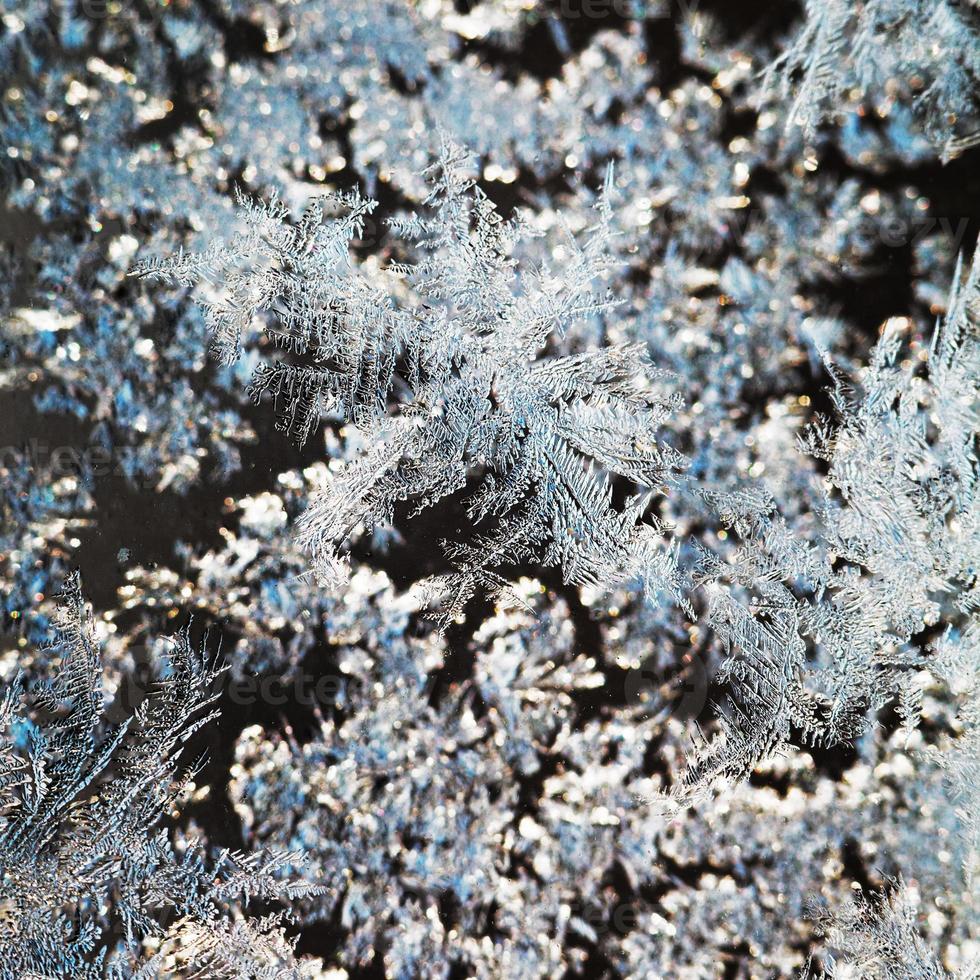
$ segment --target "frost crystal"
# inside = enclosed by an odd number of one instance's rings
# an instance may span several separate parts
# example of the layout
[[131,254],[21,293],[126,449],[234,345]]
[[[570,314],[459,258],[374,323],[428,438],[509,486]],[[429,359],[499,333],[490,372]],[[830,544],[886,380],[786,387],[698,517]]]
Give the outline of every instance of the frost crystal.
[[[447,547],[457,571],[433,581],[432,590],[450,621],[479,590],[500,591],[507,583],[500,570],[535,556],[577,586],[639,578],[648,594],[683,598],[674,552],[663,546],[663,525],[647,515],[650,491],[665,492],[684,463],[683,457],[654,437],[677,400],[659,395],[652,381],[660,379],[638,345],[614,345],[562,357],[546,350],[574,321],[608,312],[614,300],[592,288],[610,264],[612,168],[597,206],[598,220],[581,244],[569,234],[551,264],[521,268],[514,254],[529,231],[519,217],[507,221],[467,174],[473,164],[466,150],[444,138],[440,160],[432,167],[426,212],[393,223],[424,254],[413,263],[393,265],[386,277],[403,279],[411,295],[399,304],[371,287],[346,250],[374,205],[354,194],[335,198],[347,208],[344,217],[323,222],[319,203],[309,206],[296,226],[287,225],[281,205],[245,203],[246,232],[228,245],[217,243],[202,253],[142,264],[136,273],[219,288],[218,298],[203,301],[219,357],[231,361],[242,353],[243,336],[260,315],[275,346],[310,359],[308,366],[280,360],[258,367],[250,388],[255,396],[272,390],[284,428],[304,440],[326,410],[362,426],[367,448],[314,497],[298,531],[322,578],[328,581],[342,561],[336,549],[360,526],[385,526],[402,503],[413,504],[415,514],[460,491],[471,490],[465,509],[480,533],[473,541]],[[615,507],[611,475],[617,475],[642,489]],[[388,396],[397,398],[397,412],[386,412]]]
[[[228,902],[310,892],[309,886],[283,887],[275,872],[297,856],[222,853],[212,862],[201,844],[190,841],[177,849],[161,822],[192,783],[194,771],[178,772],[180,751],[199,729],[216,719],[210,688],[221,672],[193,648],[186,633],[176,637],[157,684],[125,722],[109,723],[105,716],[100,652],[91,615],[85,608],[77,576],[66,586],[61,616],[48,655],[58,663],[53,681],[37,687],[27,701],[18,680],[6,688],[0,708],[0,793],[0,901],[5,912],[0,924],[0,977],[148,977],[175,961],[204,970],[222,962],[234,964],[237,976],[300,977],[291,949],[268,922],[227,922]],[[268,954],[258,939],[267,932],[280,969],[267,973]],[[141,952],[150,938],[162,948],[146,962]]]
[[910,80],[913,86],[916,114],[924,121],[928,135],[947,157],[961,152],[980,140],[976,80],[980,62],[980,16],[974,3],[955,0],[807,0],[805,25],[788,50],[769,68],[771,85],[779,75],[780,94],[785,98],[794,95],[788,119],[803,125],[809,136],[824,115],[838,113],[854,88],[866,91]]

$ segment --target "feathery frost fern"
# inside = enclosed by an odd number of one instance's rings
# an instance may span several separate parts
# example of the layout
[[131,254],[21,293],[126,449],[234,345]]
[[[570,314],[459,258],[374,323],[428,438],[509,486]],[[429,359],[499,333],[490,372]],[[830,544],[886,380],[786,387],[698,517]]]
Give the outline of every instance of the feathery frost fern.
[[911,84],[915,111],[928,136],[947,159],[980,142],[980,105],[977,94],[980,77],[980,9],[974,0],[807,0],[804,25],[788,49],[767,69],[768,86],[790,103],[788,122],[801,125],[810,138],[819,122],[842,111],[854,90],[876,96],[888,86]]
[[231,917],[242,900],[309,894],[312,886],[283,884],[277,871],[298,855],[224,852],[211,859],[201,844],[188,840],[177,846],[160,823],[175,807],[194,772],[178,770],[180,752],[195,732],[215,719],[213,687],[221,672],[193,648],[186,633],[176,636],[156,684],[125,722],[111,723],[105,715],[100,651],[91,614],[86,610],[77,575],[67,582],[59,624],[47,655],[55,662],[54,679],[25,695],[19,680],[6,687],[0,706],[0,978],[148,978],[178,969],[212,977],[297,978],[304,975],[276,916],[256,920]]
[[702,494],[742,544],[728,563],[705,553],[701,574],[708,596],[707,622],[717,633],[729,651],[719,677],[733,691],[720,735],[697,752],[688,777],[697,784],[716,775],[744,776],[798,731],[805,742],[820,745],[850,744],[873,720],[874,712],[895,698],[907,729],[915,727],[920,693],[915,674],[927,668],[943,670],[924,635],[942,623],[974,637],[980,570],[980,467],[975,449],[980,417],[980,254],[967,277],[954,288],[945,319],[938,326],[924,365],[901,359],[903,341],[897,321],[887,323],[857,394],[829,362],[838,421],[817,419],[802,440],[802,448],[826,462],[829,472],[814,510],[821,532],[815,541],[801,537],[779,513],[775,501],[762,488],[749,485],[739,492]]
[[[651,367],[639,345],[612,345],[571,356],[549,350],[571,322],[607,312],[615,302],[594,288],[610,264],[612,169],[597,204],[597,221],[581,244],[569,233],[555,267],[522,267],[514,254],[531,230],[519,217],[505,221],[472,178],[468,151],[444,138],[439,160],[426,174],[431,185],[424,213],[391,223],[422,255],[415,262],[391,266],[382,276],[383,291],[370,284],[347,250],[374,205],[353,194],[328,199],[346,210],[342,217],[324,220],[321,201],[313,201],[295,226],[279,204],[243,204],[247,231],[229,244],[217,243],[200,254],[144,263],[135,273],[197,284],[221,359],[237,358],[253,324],[259,319],[277,348],[306,359],[302,364],[281,357],[259,366],[250,387],[256,398],[271,391],[286,430],[304,440],[327,410],[362,428],[366,449],[315,496],[298,529],[323,581],[336,577],[343,562],[338,547],[359,528],[385,526],[401,504],[412,504],[415,514],[460,491],[471,490],[466,506],[478,535],[468,542],[446,546],[457,571],[430,582],[429,591],[448,619],[457,616],[477,590],[501,591],[508,583],[501,569],[532,558],[560,569],[568,583],[612,585],[636,577],[648,594],[684,599],[675,553],[662,543],[664,528],[648,511],[651,492],[665,492],[685,463],[681,455],[655,439],[655,430],[679,402],[656,389],[664,375]],[[641,488],[618,507],[613,502],[612,473]]]

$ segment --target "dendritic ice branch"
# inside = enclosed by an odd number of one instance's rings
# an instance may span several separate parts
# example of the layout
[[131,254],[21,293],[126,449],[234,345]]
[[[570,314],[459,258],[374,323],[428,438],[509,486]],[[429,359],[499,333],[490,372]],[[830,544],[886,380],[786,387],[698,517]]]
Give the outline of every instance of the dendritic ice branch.
[[179,771],[181,751],[193,734],[216,717],[212,687],[222,671],[196,651],[185,632],[175,638],[155,685],[125,722],[111,723],[105,715],[99,643],[76,574],[66,584],[60,621],[48,654],[56,664],[53,680],[26,695],[17,680],[4,691],[0,710],[0,979],[149,977],[176,966],[199,969],[234,964],[234,972],[211,972],[206,975],[291,978],[304,976],[288,942],[273,920],[234,920],[233,913],[243,900],[309,893],[310,886],[284,884],[278,871],[297,855],[222,853],[212,860],[195,840],[176,844],[161,823],[193,778],[193,771]]
[[[329,199],[346,210],[341,218],[324,219],[321,204],[314,202],[293,226],[281,205],[243,202],[247,231],[228,245],[218,243],[199,254],[143,264],[136,272],[198,285],[221,359],[234,359],[257,318],[280,351],[308,358],[301,367],[283,356],[258,368],[251,387],[256,397],[271,390],[285,429],[304,439],[327,410],[363,428],[365,450],[315,496],[298,529],[321,577],[334,577],[343,561],[338,548],[360,528],[386,525],[404,503],[418,512],[464,490],[476,538],[446,548],[457,570],[430,582],[430,593],[452,619],[477,591],[503,589],[507,580],[502,568],[530,560],[560,568],[567,583],[608,584],[638,578],[646,592],[683,601],[684,590],[674,551],[663,545],[665,527],[648,513],[652,493],[664,493],[685,464],[683,456],[655,438],[679,398],[659,391],[666,376],[652,368],[639,345],[616,345],[563,355],[553,349],[570,322],[604,314],[615,302],[599,285],[610,265],[612,169],[596,205],[597,220],[581,242],[570,233],[550,263],[519,263],[515,254],[534,234],[521,216],[506,221],[470,175],[473,163],[466,150],[444,137],[439,159],[425,174],[431,187],[422,212],[391,223],[421,257],[386,269],[379,286],[350,257],[347,246],[374,205],[351,193]],[[614,503],[613,477],[629,488],[621,504]]]
[[[976,965],[955,976],[944,969],[922,938],[917,927],[918,908],[913,894],[903,880],[891,881],[887,890],[860,896],[835,910],[811,906],[811,915],[830,946],[838,954],[829,956],[822,975],[831,980],[855,976],[872,980],[969,980],[976,976]],[[802,977],[814,977],[813,969],[806,969]]]
[[[898,322],[888,322],[857,394],[829,362],[837,420],[817,419],[802,440],[803,448],[828,464],[824,498],[815,508],[820,533],[810,540],[795,532],[762,487],[704,495],[742,544],[727,564],[705,553],[702,580],[709,595],[707,624],[715,629],[729,652],[719,677],[732,691],[730,709],[722,718],[722,734],[697,752],[688,776],[695,785],[719,775],[742,777],[797,731],[805,742],[822,745],[849,744],[868,727],[876,711],[894,700],[906,729],[915,728],[921,691],[915,677],[926,669],[942,676],[953,670],[946,661],[975,633],[980,542],[977,436],[980,429],[980,257],[965,278],[959,271],[946,314],[922,360],[899,359],[904,347]],[[947,627],[946,659],[930,651],[929,630]]]
[[929,138],[948,159],[980,141],[976,79],[980,70],[980,10],[974,2],[953,0],[807,0],[804,24],[791,45],[768,70],[768,83],[785,101],[791,98],[788,121],[802,125],[809,138],[820,121],[841,111],[854,89],[866,93],[912,82],[915,111]]

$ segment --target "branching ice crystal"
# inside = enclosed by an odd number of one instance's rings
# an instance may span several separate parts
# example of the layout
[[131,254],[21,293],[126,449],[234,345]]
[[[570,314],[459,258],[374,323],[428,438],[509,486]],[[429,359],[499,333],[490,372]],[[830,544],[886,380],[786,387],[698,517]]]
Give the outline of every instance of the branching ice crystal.
[[[0,706],[0,904],[5,912],[0,921],[0,978],[18,980],[26,976],[75,978],[148,977],[175,961],[203,970],[223,962],[234,964],[235,976],[300,977],[299,967],[272,920],[233,924],[225,918],[238,900],[310,893],[309,885],[283,885],[277,869],[298,859],[298,855],[222,853],[210,861],[203,845],[192,841],[177,849],[160,823],[192,781],[194,770],[179,771],[181,750],[199,729],[216,718],[211,687],[221,671],[192,646],[186,633],[176,637],[156,685],[125,722],[111,723],[105,718],[99,645],[75,575],[67,581],[61,617],[48,655],[57,658],[53,681],[36,687],[28,702],[18,681],[6,687]],[[144,943],[152,938],[161,949],[143,963]],[[279,969],[268,973],[268,951],[275,951]]]
[[921,372],[912,360],[898,361],[903,342],[896,322],[887,324],[864,377],[860,397],[830,363],[838,422],[817,419],[803,439],[803,448],[828,462],[826,494],[816,511],[821,520],[821,537],[812,543],[797,537],[765,490],[750,487],[733,493],[702,493],[743,543],[726,565],[705,553],[705,583],[709,596],[707,621],[730,650],[720,678],[731,684],[734,697],[723,720],[724,735],[696,754],[689,777],[696,783],[718,774],[745,776],[765,756],[788,741],[794,728],[809,742],[832,745],[852,742],[871,720],[871,714],[897,696],[906,727],[915,727],[919,694],[914,676],[932,663],[917,636],[943,621],[965,625],[976,615],[979,463],[976,454],[980,376],[980,257],[965,280],[953,289],[947,316],[937,328]]
[[770,84],[777,82],[782,98],[794,97],[789,112],[790,122],[802,124],[810,136],[823,116],[838,113],[854,89],[867,90],[911,81],[917,113],[931,139],[946,156],[956,155],[980,140],[976,81],[980,70],[980,15],[974,3],[948,0],[807,0],[805,25],[791,45],[769,69]]
[[[347,247],[374,206],[354,193],[333,198],[347,209],[343,217],[323,222],[320,203],[314,202],[293,227],[281,205],[243,202],[247,231],[229,244],[215,243],[203,253],[144,263],[135,271],[185,284],[199,283],[219,358],[234,360],[257,317],[276,346],[311,360],[306,366],[279,359],[258,368],[250,386],[255,398],[271,390],[285,429],[303,441],[326,410],[364,427],[368,448],[315,496],[298,529],[322,577],[335,575],[341,559],[337,547],[359,527],[390,524],[398,504],[413,503],[416,513],[477,483],[467,502],[468,516],[483,533],[471,542],[448,546],[457,571],[431,583],[448,620],[456,616],[478,590],[499,591],[507,586],[501,568],[534,556],[546,566],[559,566],[566,581],[580,585],[640,579],[646,592],[684,598],[674,554],[662,545],[663,525],[648,513],[650,491],[664,493],[684,463],[682,456],[654,438],[677,398],[659,395],[651,381],[662,380],[637,345],[617,345],[567,356],[548,355],[547,346],[570,322],[609,311],[614,301],[592,288],[609,266],[612,169],[598,203],[598,221],[582,245],[569,234],[558,266],[520,268],[513,252],[531,231],[520,216],[506,221],[469,175],[471,161],[465,149],[444,138],[439,162],[431,168],[427,212],[392,223],[424,253],[416,262],[391,266],[382,294],[353,266]],[[643,488],[615,507],[610,473]],[[411,293],[402,303],[388,297],[407,286]],[[396,399],[397,410],[387,412],[388,397]]]

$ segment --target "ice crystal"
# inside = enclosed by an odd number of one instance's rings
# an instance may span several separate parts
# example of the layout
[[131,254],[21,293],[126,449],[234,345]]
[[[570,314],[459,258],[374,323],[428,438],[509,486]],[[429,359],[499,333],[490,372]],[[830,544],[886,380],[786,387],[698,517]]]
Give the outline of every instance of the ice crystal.
[[[725,566],[706,556],[709,623],[730,650],[721,677],[732,684],[731,713],[723,716],[724,736],[694,758],[691,775],[696,781],[710,773],[742,776],[789,739],[794,728],[807,741],[826,744],[851,742],[870,721],[872,713],[898,695],[907,726],[914,726],[917,700],[914,675],[931,663],[917,636],[942,621],[962,621],[973,614],[976,587],[978,463],[975,448],[980,348],[977,314],[980,260],[974,260],[970,274],[953,290],[947,316],[936,330],[921,375],[912,361],[897,362],[903,344],[897,323],[887,323],[857,395],[830,364],[835,380],[832,395],[840,419],[815,421],[802,440],[802,447],[828,462],[827,491],[815,508],[823,526],[818,540],[800,539],[761,487],[729,493],[702,492],[743,544]],[[745,599],[711,578],[726,579]]]
[[[65,977],[148,976],[169,961],[165,949],[141,967],[142,943],[151,936],[175,947],[177,959],[202,967],[228,956],[238,932],[251,930],[256,937],[269,928],[261,923],[234,927],[224,920],[230,899],[277,896],[284,888],[275,871],[296,856],[223,853],[212,862],[201,845],[193,842],[177,851],[161,822],[193,778],[193,770],[179,770],[181,750],[199,729],[215,719],[213,685],[220,671],[192,646],[186,633],[176,637],[156,685],[125,722],[106,721],[99,646],[91,613],[85,609],[77,576],[68,579],[60,618],[49,655],[57,664],[52,681],[36,686],[27,702],[19,680],[6,687],[0,711],[3,733],[0,760],[3,808],[0,820],[0,897],[5,913],[0,926],[0,976],[14,980],[27,976]],[[240,946],[231,960],[241,972],[252,955]],[[262,958],[262,948],[254,950],[253,976]],[[300,976],[294,969],[274,976]]]
[[[470,519],[490,532],[448,549],[458,571],[432,584],[448,618],[455,617],[478,590],[498,591],[507,584],[499,569],[536,555],[545,566],[559,566],[567,582],[583,584],[639,578],[648,592],[681,598],[679,573],[656,520],[644,521],[650,490],[664,492],[684,463],[680,454],[656,442],[654,433],[677,400],[659,395],[651,381],[659,379],[637,346],[610,346],[569,356],[547,356],[547,345],[569,322],[608,311],[612,301],[592,288],[609,264],[612,169],[597,205],[599,219],[583,245],[569,237],[562,247],[562,265],[519,269],[513,251],[527,231],[519,217],[506,221],[468,175],[470,157],[465,150],[446,138],[432,174],[427,213],[397,221],[395,228],[420,246],[422,258],[392,268],[413,289],[413,300],[400,305],[372,288],[351,264],[347,247],[374,206],[354,193],[335,199],[346,207],[344,217],[324,223],[318,202],[310,206],[296,225],[285,224],[281,205],[244,202],[247,231],[228,245],[216,243],[202,253],[143,263],[136,272],[188,284],[214,280],[222,292],[205,306],[219,358],[233,359],[242,353],[243,335],[260,314],[267,314],[266,331],[277,346],[311,358],[311,366],[278,361],[259,367],[250,386],[255,397],[272,390],[285,429],[304,440],[325,409],[361,425],[369,448],[315,496],[300,523],[300,536],[325,579],[341,562],[335,548],[361,526],[390,524],[397,504],[411,501],[419,511],[481,480],[466,504]],[[615,508],[609,474],[616,474],[645,489]],[[385,412],[389,393],[400,401],[398,413]]]
[[794,96],[789,113],[790,122],[802,124],[810,136],[823,116],[838,112],[854,87],[866,91],[909,79],[918,84],[914,105],[930,137],[948,156],[963,151],[980,139],[977,123],[976,78],[980,64],[977,60],[979,20],[975,4],[946,0],[931,4],[910,0],[883,3],[876,0],[807,0],[805,25],[788,50],[769,68],[772,78],[779,76],[782,97]]

